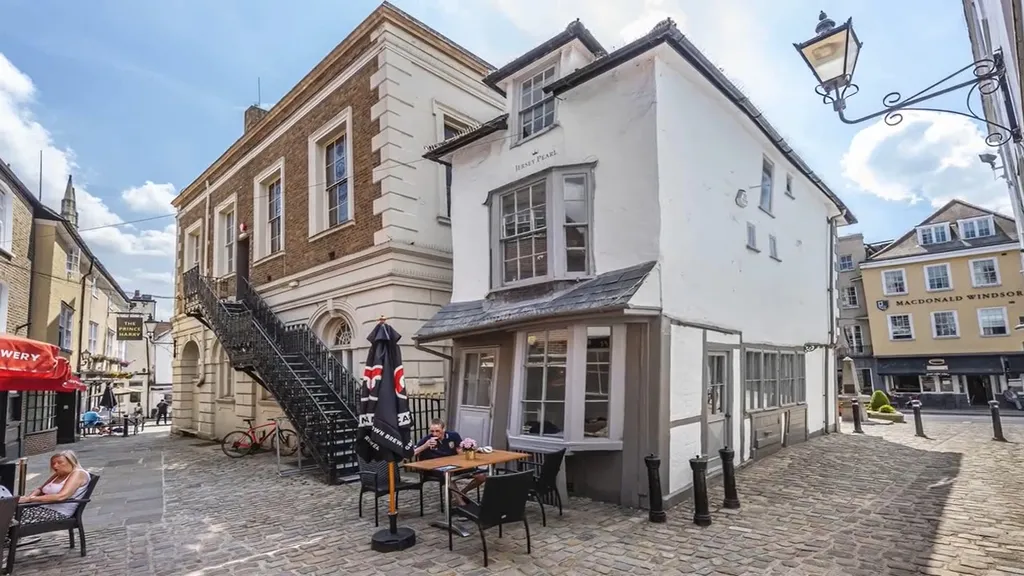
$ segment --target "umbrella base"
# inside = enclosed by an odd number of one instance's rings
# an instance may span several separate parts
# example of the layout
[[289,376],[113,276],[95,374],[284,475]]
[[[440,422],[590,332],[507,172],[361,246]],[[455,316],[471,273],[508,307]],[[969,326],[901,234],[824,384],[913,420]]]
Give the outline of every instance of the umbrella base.
[[405,527],[398,527],[393,534],[390,529],[384,529],[377,532],[372,536],[371,543],[371,548],[375,551],[384,553],[405,550],[415,545],[416,541],[416,534],[412,529]]

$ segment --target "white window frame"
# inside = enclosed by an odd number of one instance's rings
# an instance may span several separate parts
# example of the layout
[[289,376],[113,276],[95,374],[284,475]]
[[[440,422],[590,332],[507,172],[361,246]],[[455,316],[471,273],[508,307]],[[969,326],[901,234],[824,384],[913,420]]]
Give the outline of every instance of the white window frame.
[[15,194],[4,182],[0,182],[0,251],[13,255],[13,227],[14,205]]
[[98,343],[98,336],[99,324],[95,322],[90,321],[88,326],[87,349],[91,354],[97,353]]
[[122,361],[126,360],[127,356],[127,347],[128,341],[118,341],[118,358]]
[[[986,257],[982,258],[972,259],[968,261],[970,275],[973,288],[984,288],[1000,286],[1001,284],[1001,276],[998,257]],[[978,283],[974,267],[976,263],[990,261],[994,264],[996,279],[995,284],[982,284]]]
[[[589,277],[594,269],[594,219],[593,196],[595,187],[593,165],[562,166],[544,171],[532,177],[498,189],[490,193],[488,201],[491,214],[491,230],[490,234],[492,267],[492,289],[527,285],[557,279],[572,279]],[[502,249],[502,198],[506,195],[537,184],[544,181],[545,191],[547,243],[547,273],[529,278],[505,282],[504,277],[504,253]],[[586,177],[587,228],[586,237],[586,259],[584,271],[567,271],[567,257],[564,191],[564,179],[579,176]]]
[[[1009,322],[1009,318],[1006,307],[986,307],[978,308],[976,313],[978,322],[979,331],[979,335],[984,338],[994,338],[1011,336],[1010,335],[1013,329]],[[984,334],[984,326],[982,322],[982,313],[985,311],[992,311],[997,310],[1001,312],[1005,329],[1005,333],[1001,334]]]
[[[286,224],[286,196],[287,198],[285,167],[285,158],[282,156],[253,179],[253,210],[254,214],[253,235],[253,262],[257,263],[265,259],[285,254]],[[270,212],[269,204],[270,198],[270,186],[276,182],[280,182],[280,201],[281,205],[280,216],[281,227],[280,234],[280,246],[278,251],[271,253]]]
[[98,283],[97,279],[94,275],[90,280],[90,293],[93,298],[99,298]]
[[233,214],[232,231],[232,250],[237,245],[239,222],[236,195],[232,195],[217,205],[214,211],[214,237],[213,266],[214,276],[222,278],[230,277],[235,273],[234,264],[235,254],[231,258],[231,266],[226,262],[227,234],[225,228],[225,216],[229,213]]
[[[459,127],[465,131],[478,124],[478,122],[442,103],[435,99],[432,104],[433,113],[435,122],[435,130],[437,143],[445,141],[445,131],[447,126]],[[444,223],[450,222],[451,215],[448,208],[449,196],[447,181],[447,176],[452,170],[450,166],[434,163],[437,170],[437,184],[438,218]]]
[[[957,221],[960,238],[966,240],[971,240],[991,237],[996,235],[996,229],[993,215],[987,215],[978,217],[963,219]],[[971,227],[976,233],[978,230],[978,224],[983,221],[987,221],[990,234],[982,235],[967,236],[966,230]]]
[[[307,142],[308,154],[308,236],[311,241],[333,232],[353,225],[356,218],[354,197],[356,179],[353,152],[352,107],[347,107],[310,135]],[[348,220],[332,227],[328,226],[327,182],[324,181],[326,166],[326,146],[341,136],[345,136],[346,146],[346,157],[348,181],[347,201]]]
[[[595,322],[535,328],[516,333],[515,358],[511,396],[509,426],[507,434],[510,447],[514,449],[537,451],[548,451],[568,448],[572,451],[600,450],[609,451],[622,450],[623,439],[626,378],[626,323]],[[566,363],[565,417],[562,437],[522,435],[522,399],[524,391],[525,363],[528,348],[527,337],[529,333],[561,329],[568,329],[568,347]],[[611,350],[609,416],[609,434],[607,438],[584,438],[584,421],[586,378],[586,351],[588,327],[611,327]]]
[[[905,295],[909,293],[908,277],[904,268],[897,268],[895,269],[888,269],[882,270],[881,276],[882,291],[883,295],[888,296]],[[886,274],[891,273],[896,273],[896,272],[900,273],[902,277],[904,289],[902,292],[889,292],[888,289],[886,279]]]
[[[761,210],[770,215],[773,215],[774,193],[774,183],[775,163],[766,156],[762,156],[761,183],[759,187],[759,201],[758,205]],[[765,181],[766,173],[766,168],[768,169],[767,182]]]
[[6,282],[0,281],[0,334],[8,333],[8,328],[9,302],[10,296],[9,287]]
[[108,328],[106,332],[106,339],[104,345],[104,355],[108,357],[113,357],[116,352],[116,330]]
[[[938,310],[930,312],[930,318],[932,334],[932,339],[952,339],[959,338],[961,334],[961,329],[959,323],[958,312],[955,310]],[[955,334],[949,335],[938,335],[937,330],[936,315],[941,314],[947,314],[950,313],[953,315],[953,325],[955,330]]]
[[[933,245],[944,244],[950,242],[952,238],[949,221],[916,227],[916,231],[918,243],[921,247]],[[924,235],[925,231],[931,231],[933,239],[935,236],[935,230],[939,229],[942,229],[945,234],[945,240],[940,242],[936,241],[928,243],[924,243]]]
[[794,185],[794,179],[792,173],[787,172],[785,182],[785,195],[791,198],[796,198],[793,191]]
[[772,235],[769,235],[768,248],[769,246],[769,257],[777,261],[781,262],[781,259],[778,254],[778,242],[776,236]]
[[[900,313],[898,314],[891,314],[887,315],[887,327],[889,340],[895,342],[899,342],[912,341],[916,339],[916,332],[914,328],[913,315],[912,313]],[[894,333],[892,319],[896,317],[902,317],[904,316],[908,318],[910,330],[910,338],[894,338]]]
[[[843,272],[853,271],[856,267],[854,263],[853,256],[852,254],[840,254],[838,260],[838,271]],[[848,267],[843,264],[844,261],[843,258],[849,258],[850,263]]]
[[514,102],[515,112],[511,119],[515,133],[515,143],[519,144],[530,140],[550,131],[558,125],[558,115],[559,101],[551,94],[547,92],[539,102],[531,104],[530,108],[540,106],[547,102],[551,102],[553,106],[553,119],[551,124],[527,136],[523,135],[522,113],[524,112],[522,104],[522,85],[526,82],[531,81],[552,69],[553,74],[550,83],[559,79],[561,75],[559,54],[554,57],[544,60],[517,74],[512,84],[513,91],[510,95]]
[[[951,267],[950,263],[939,263],[922,266],[922,270],[925,289],[928,292],[936,292],[949,291],[954,289]],[[948,286],[940,288],[932,288],[929,281],[928,270],[932,268],[938,268],[944,266],[948,282]]]
[[69,246],[65,254],[65,266],[67,277],[76,281],[79,277],[81,269],[81,249],[77,246]]
[[204,220],[201,219],[194,222],[185,230],[184,259],[188,264],[183,271],[187,271],[194,267],[199,266],[201,270],[205,253],[203,249],[202,237],[203,225]]
[[[841,287],[840,297],[842,308],[847,309],[855,309],[860,307],[860,303],[859,301],[860,297],[855,285]],[[853,297],[852,303],[848,297],[848,291],[852,291]]]
[[859,324],[853,324],[845,327],[845,335],[847,340],[847,344],[854,353],[863,353],[865,348],[863,327]]
[[61,302],[58,320],[58,347],[65,351],[73,351],[73,332],[74,316],[75,310],[65,302]]
[[757,246],[757,236],[756,225],[751,222],[747,222],[746,229],[747,233],[746,242],[746,246],[747,248],[756,252],[760,252]]

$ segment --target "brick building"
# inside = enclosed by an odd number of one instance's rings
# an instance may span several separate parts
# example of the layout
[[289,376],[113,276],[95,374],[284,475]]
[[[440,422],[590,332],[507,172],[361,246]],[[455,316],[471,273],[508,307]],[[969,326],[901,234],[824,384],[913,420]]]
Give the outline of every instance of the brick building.
[[[443,391],[447,372],[444,342],[430,352],[412,346],[411,335],[450,298],[452,258],[449,212],[450,170],[420,158],[425,147],[471,127],[503,110],[503,100],[480,81],[493,67],[386,2],[371,14],[269,111],[252,106],[245,112],[243,135],[175,199],[179,237],[175,264],[179,294],[186,297],[182,276],[195,269],[228,302],[237,301],[236,280],[248,276],[254,306],[266,306],[283,325],[307,330],[348,373],[363,363],[368,347],[365,336],[382,315],[402,334],[407,386],[412,390]],[[178,353],[174,361],[174,429],[214,438],[241,426],[243,417],[264,420],[282,413],[270,392],[237,368],[209,323],[190,316],[181,298],[172,320]]]

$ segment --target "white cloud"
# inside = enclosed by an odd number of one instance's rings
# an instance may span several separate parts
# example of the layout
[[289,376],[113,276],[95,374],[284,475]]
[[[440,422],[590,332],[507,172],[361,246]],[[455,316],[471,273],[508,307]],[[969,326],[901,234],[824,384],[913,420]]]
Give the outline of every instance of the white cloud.
[[[36,97],[36,89],[30,78],[0,53],[0,158],[7,162],[32,191],[39,189],[41,176],[42,200],[58,211],[68,175],[78,171],[74,153],[71,149],[59,147],[48,130],[37,121],[31,109]],[[82,182],[75,182],[79,227],[92,248],[106,249],[110,254],[161,257],[151,261],[154,267],[172,268],[174,247],[174,224],[161,229],[147,230],[130,225],[112,226],[124,222],[102,199],[90,193]],[[141,187],[126,191],[124,199],[131,206],[155,207],[166,195],[169,184],[158,185],[148,182]],[[128,198],[130,191],[148,188],[158,194],[144,196],[134,193],[130,195],[135,204]],[[102,257],[110,267],[112,257]],[[39,173],[41,153],[43,172]],[[167,206],[167,213],[173,212]]]
[[1009,195],[1005,181],[994,179],[991,168],[979,161],[978,154],[994,151],[985,144],[984,135],[975,123],[963,117],[947,114],[906,112],[904,121],[896,126],[888,126],[881,120],[856,133],[841,161],[844,176],[859,188],[884,200],[909,203],[926,202],[936,208],[955,198],[1007,214],[1012,214]]
[[172,183],[157,184],[151,181],[146,181],[143,185],[130,188],[122,193],[122,198],[131,210],[136,212],[156,214],[170,214],[174,213],[171,203],[176,194],[176,189]]
[[173,273],[169,272],[155,272],[136,269],[134,275],[135,280],[140,280],[158,284],[172,285],[174,281]]

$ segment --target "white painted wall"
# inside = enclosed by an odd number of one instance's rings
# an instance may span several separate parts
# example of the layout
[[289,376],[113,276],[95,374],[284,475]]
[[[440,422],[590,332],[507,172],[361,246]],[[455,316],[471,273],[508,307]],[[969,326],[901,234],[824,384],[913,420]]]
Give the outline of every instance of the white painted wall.
[[154,384],[163,385],[170,385],[172,381],[172,373],[173,339],[170,331],[166,331],[157,338],[153,338],[154,370]]
[[697,422],[670,429],[669,446],[670,457],[669,462],[669,494],[674,493],[690,486],[693,480],[693,474],[688,460],[701,454],[701,423]]
[[671,329],[670,421],[700,416],[703,409],[703,377],[704,369],[703,340],[703,329],[673,325]]
[[[561,96],[557,103],[555,128],[520,145],[513,145],[512,131],[496,134],[454,153],[453,208],[453,301],[467,301],[483,298],[490,289],[490,221],[488,208],[484,204],[490,191],[555,166],[595,162],[594,217],[594,259],[597,274],[658,259],[657,183],[655,91],[652,59],[637,59],[634,65],[624,66]],[[556,155],[519,170],[516,166],[553,151]]]

